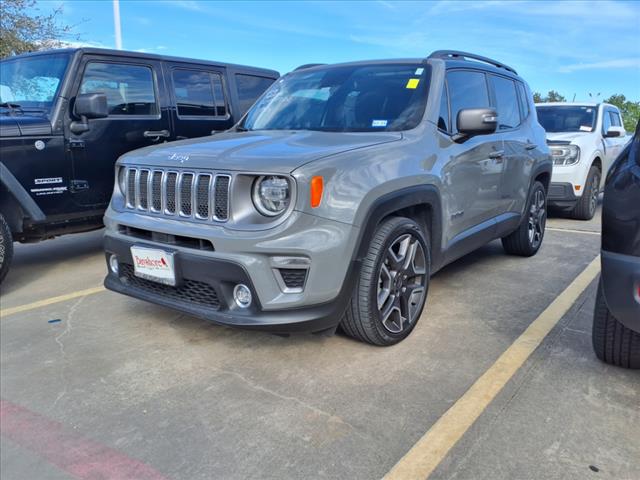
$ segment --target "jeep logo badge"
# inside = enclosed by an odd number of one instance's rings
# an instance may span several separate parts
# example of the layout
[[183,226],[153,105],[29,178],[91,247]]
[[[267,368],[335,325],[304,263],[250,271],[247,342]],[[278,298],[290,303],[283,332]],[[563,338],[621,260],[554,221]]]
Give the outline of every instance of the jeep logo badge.
[[174,161],[179,161],[181,164],[189,160],[189,155],[185,154],[171,153],[173,154],[169,155],[168,159]]

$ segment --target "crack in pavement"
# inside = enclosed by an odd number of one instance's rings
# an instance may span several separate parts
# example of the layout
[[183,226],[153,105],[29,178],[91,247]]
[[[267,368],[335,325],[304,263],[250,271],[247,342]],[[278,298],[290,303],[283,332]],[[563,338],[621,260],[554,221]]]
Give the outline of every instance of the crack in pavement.
[[[355,426],[338,416],[320,409],[296,397],[284,395],[256,383],[237,372],[220,369],[216,369],[219,373],[233,376],[239,379],[253,389],[259,391],[272,395],[283,400],[295,402],[301,406],[308,409],[321,416],[327,417],[331,421],[337,422],[350,428],[356,435],[365,440],[370,440],[367,436],[361,433]],[[216,385],[211,385],[204,390],[209,391],[213,389]]]
[[[62,359],[66,361],[67,357],[64,345],[61,339],[72,332],[72,319],[80,305],[86,297],[82,297],[72,305],[67,316],[65,330],[55,337],[55,341],[59,346]],[[67,391],[66,362],[62,365],[61,372],[61,379],[63,386],[63,390],[58,395],[53,404],[53,408],[55,408],[59,401],[66,395]]]

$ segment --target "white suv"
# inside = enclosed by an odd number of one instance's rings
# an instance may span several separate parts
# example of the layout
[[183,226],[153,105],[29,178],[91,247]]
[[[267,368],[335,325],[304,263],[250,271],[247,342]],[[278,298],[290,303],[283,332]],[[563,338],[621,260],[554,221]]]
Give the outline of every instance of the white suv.
[[572,218],[587,220],[593,218],[597,207],[598,195],[609,167],[627,142],[620,112],[617,107],[604,103],[563,103],[535,104],[540,124],[546,129],[547,140],[554,162],[552,179],[548,197],[549,205],[570,211]]

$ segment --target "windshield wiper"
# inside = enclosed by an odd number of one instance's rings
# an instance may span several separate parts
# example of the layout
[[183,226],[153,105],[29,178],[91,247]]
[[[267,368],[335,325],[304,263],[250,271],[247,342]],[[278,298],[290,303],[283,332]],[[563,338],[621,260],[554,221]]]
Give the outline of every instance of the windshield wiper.
[[246,127],[238,125],[235,129],[236,132],[246,132],[250,130],[246,128]]
[[0,102],[0,107],[8,109],[10,112],[14,112],[17,110],[23,111],[21,105],[15,103],[5,102]]

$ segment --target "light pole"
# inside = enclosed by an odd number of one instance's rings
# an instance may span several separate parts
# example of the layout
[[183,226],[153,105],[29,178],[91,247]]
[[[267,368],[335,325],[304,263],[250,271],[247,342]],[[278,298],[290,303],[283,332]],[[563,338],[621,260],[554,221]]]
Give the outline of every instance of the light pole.
[[117,50],[122,50],[122,41],[121,30],[120,15],[120,11],[119,0],[113,0],[113,11],[114,21],[115,41],[115,45]]

